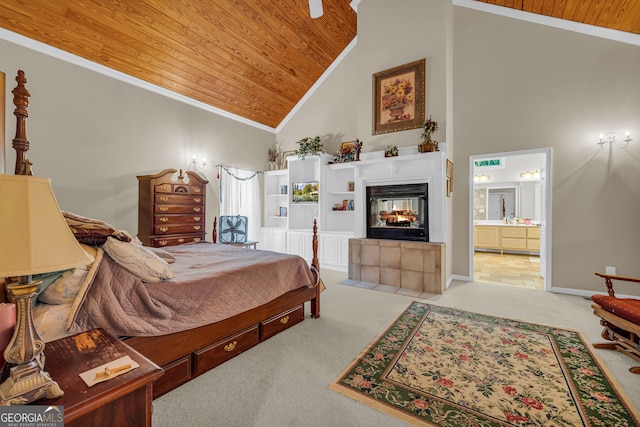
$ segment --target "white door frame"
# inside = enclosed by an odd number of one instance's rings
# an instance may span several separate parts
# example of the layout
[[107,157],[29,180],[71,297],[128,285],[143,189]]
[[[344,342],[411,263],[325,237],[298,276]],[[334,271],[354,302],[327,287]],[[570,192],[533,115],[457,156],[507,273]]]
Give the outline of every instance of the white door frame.
[[541,219],[541,240],[541,257],[544,257],[543,271],[542,273],[544,281],[544,290],[549,291],[552,287],[551,279],[552,255],[552,187],[552,148],[548,148],[536,149],[474,155],[470,156],[469,161],[469,256],[469,271],[470,280],[474,281],[474,168],[474,161],[484,159],[488,157],[507,157],[541,153],[545,154],[545,166],[541,173],[545,181],[544,208]]

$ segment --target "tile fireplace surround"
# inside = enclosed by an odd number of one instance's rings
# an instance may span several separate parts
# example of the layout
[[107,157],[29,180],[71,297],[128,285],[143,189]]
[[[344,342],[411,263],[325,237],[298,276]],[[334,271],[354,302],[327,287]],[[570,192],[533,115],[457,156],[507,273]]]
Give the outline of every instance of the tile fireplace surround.
[[373,283],[437,294],[443,294],[445,287],[445,243],[437,243],[417,242],[394,240],[372,239],[349,239],[349,257],[348,276],[350,280]]

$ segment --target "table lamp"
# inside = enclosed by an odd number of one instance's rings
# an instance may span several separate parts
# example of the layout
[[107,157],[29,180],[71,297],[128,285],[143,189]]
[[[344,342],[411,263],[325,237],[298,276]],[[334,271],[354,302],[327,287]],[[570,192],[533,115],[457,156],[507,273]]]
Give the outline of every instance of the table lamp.
[[32,304],[40,281],[32,281],[32,275],[65,270],[88,264],[92,260],[80,246],[65,221],[54,195],[49,179],[27,175],[0,175],[0,277],[8,277],[6,288],[9,298],[17,305],[17,319],[14,333],[4,353],[4,358],[11,366],[9,376],[0,386],[0,405],[23,405],[42,398],[55,398],[63,395],[63,391],[44,369],[45,359],[44,350],[45,344],[34,326],[32,315]]

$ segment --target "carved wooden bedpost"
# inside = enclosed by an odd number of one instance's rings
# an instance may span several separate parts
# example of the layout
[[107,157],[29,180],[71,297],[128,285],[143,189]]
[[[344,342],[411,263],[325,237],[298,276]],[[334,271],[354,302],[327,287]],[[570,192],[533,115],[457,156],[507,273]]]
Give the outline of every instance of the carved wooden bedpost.
[[322,285],[320,277],[320,270],[318,256],[318,248],[317,225],[317,221],[318,220],[314,219],[313,230],[313,238],[312,242],[313,252],[312,265],[315,269],[318,276],[318,284],[316,287],[316,297],[311,300],[311,313],[312,317],[316,318],[320,318],[320,293],[322,289]]
[[16,152],[15,175],[31,175],[31,164],[27,158],[25,153],[29,150],[29,142],[26,133],[26,119],[28,115],[27,107],[29,106],[29,100],[30,94],[24,85],[27,81],[23,70],[19,70],[16,77],[17,85],[12,91],[14,97],[13,101],[16,108],[14,112],[17,121],[15,138],[12,141],[12,145]]
[[213,243],[217,243],[217,217],[214,217],[213,226],[212,237]]

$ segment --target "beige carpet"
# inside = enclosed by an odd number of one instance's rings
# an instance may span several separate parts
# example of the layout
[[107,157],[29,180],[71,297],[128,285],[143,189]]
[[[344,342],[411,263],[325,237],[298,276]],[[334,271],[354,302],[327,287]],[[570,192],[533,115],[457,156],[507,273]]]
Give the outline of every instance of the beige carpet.
[[[347,274],[324,269],[322,276],[327,289],[322,294],[321,319],[308,318],[303,322],[154,401],[153,425],[157,427],[170,426],[208,427],[213,426],[302,426],[306,427],[343,426],[406,426],[405,422],[330,390],[328,385],[416,298],[341,285]],[[581,330],[588,341],[599,341],[601,328],[597,318],[593,316],[589,300],[579,297],[546,293],[541,291],[482,283],[454,282],[441,298],[428,303],[481,313]],[[640,378],[626,371],[635,361],[617,352],[596,350],[636,407],[640,407]]]

